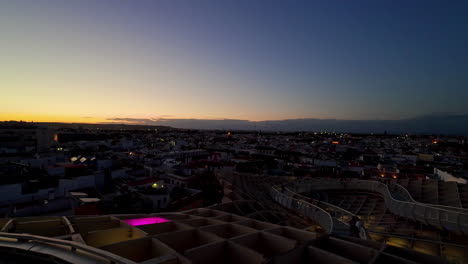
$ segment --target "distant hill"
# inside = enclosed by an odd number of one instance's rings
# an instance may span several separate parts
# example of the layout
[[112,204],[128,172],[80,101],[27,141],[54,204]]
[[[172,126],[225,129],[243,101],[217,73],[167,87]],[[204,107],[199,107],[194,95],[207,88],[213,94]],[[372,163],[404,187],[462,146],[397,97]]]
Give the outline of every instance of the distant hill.
[[42,124],[52,128],[78,128],[80,127],[84,129],[94,129],[98,128],[104,130],[145,130],[150,129],[152,130],[157,129],[160,131],[174,130],[174,128],[168,126],[156,125],[134,124],[122,124],[118,123],[114,124],[100,124],[78,123],[59,123],[41,122],[36,124]]
[[399,120],[347,120],[325,119],[295,119],[264,121],[232,120],[228,119],[224,120],[188,119],[163,119],[156,121],[150,121],[154,124],[169,126],[178,128],[199,129],[249,130],[280,131],[329,131],[359,133],[382,133],[386,131],[390,133],[437,134],[460,135],[468,135],[468,115],[429,115],[409,119]]
[[94,129],[99,128],[105,130],[133,130],[156,129],[163,131],[179,128],[186,129],[225,130],[280,131],[288,132],[299,131],[328,131],[358,133],[381,133],[385,132],[393,134],[409,133],[414,134],[435,134],[458,135],[468,135],[468,115],[442,114],[432,114],[408,119],[396,120],[348,120],[326,119],[315,119],[311,118],[262,121],[255,121],[232,119],[213,120],[205,119],[148,119],[118,118],[108,119],[109,122],[98,124],[76,123],[34,123],[37,124],[43,124],[53,127],[85,128]]

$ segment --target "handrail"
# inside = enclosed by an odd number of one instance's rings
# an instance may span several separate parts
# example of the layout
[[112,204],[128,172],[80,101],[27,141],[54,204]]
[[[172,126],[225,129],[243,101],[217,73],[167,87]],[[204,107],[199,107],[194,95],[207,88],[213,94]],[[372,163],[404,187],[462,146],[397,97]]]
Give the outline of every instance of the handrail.
[[[348,186],[351,184],[355,183],[359,183],[357,190],[358,189],[363,189],[359,187],[365,186],[365,184],[369,184],[370,183],[375,185],[379,185],[378,188],[384,187],[382,188],[386,189],[386,193],[393,201],[405,203],[413,203],[413,202],[406,201],[402,201],[394,198],[391,193],[390,189],[386,185],[382,183],[377,181],[361,180],[357,180],[353,181],[348,181],[340,182],[340,183]],[[467,212],[460,212],[457,210],[448,210],[451,209],[461,209],[463,208],[461,208],[439,205],[430,204],[418,202],[417,201],[413,204],[417,204],[424,207],[428,207],[436,209],[447,212],[454,212],[456,211],[461,214],[467,214],[468,216],[468,210],[463,209],[466,211]],[[327,180],[329,181],[310,179],[306,179],[309,181],[319,182],[324,183],[334,183],[339,182],[336,180]]]
[[[406,202],[410,202],[422,205],[423,206],[438,208],[445,211],[455,211],[462,214],[468,214],[468,209],[450,206],[440,205],[425,203],[419,202],[415,200],[414,199],[408,191],[402,186],[396,183],[394,184],[398,186],[399,186],[408,193],[408,195],[411,200],[412,201],[404,201]],[[387,185],[380,183],[381,184],[386,186],[388,191],[390,194],[391,196],[391,192]],[[392,197],[393,199],[399,201],[399,200],[393,198],[393,195]]]
[[[298,195],[297,194],[288,189],[285,189],[286,192],[290,192],[292,194],[289,196],[284,194],[278,191],[278,189],[272,186],[272,193],[271,195],[275,201],[286,207],[294,210],[301,209],[299,211],[310,218],[314,219],[314,220],[326,229],[328,233],[333,232],[333,218],[335,218],[346,226],[350,225],[347,222],[354,214],[343,209],[327,203],[328,207],[334,209],[330,211],[325,210],[318,206],[309,203],[305,201],[305,199],[300,200],[298,199],[294,199],[294,195]],[[238,182],[234,181],[233,175],[228,175],[220,173],[218,174],[222,179],[234,186],[242,190],[244,186],[237,186]],[[238,177],[236,177],[241,183],[245,180],[244,176],[259,177],[261,178],[262,175],[247,174],[232,173]],[[321,211],[322,215],[313,215],[308,212],[306,208],[297,208],[300,206],[305,206],[315,208],[315,210]],[[365,231],[363,236],[364,240],[368,238],[368,234],[365,228],[361,228]],[[327,215],[329,219],[325,220],[323,214],[324,213]],[[284,199],[290,199],[287,201],[280,201],[279,198]],[[280,179],[276,177],[272,177],[272,178]],[[289,180],[286,184],[290,184]],[[277,197],[279,195],[285,197]],[[329,214],[333,212],[333,216]],[[251,194],[247,196],[252,197]],[[342,219],[344,218],[350,218],[348,219]],[[293,208],[292,206],[296,206]]]
[[[311,189],[321,190],[334,189],[340,189],[363,190],[380,194],[384,199],[385,204],[388,210],[394,214],[444,230],[458,234],[468,235],[468,212],[448,207],[429,205],[421,203],[408,201],[402,201],[395,198],[387,185],[377,181],[361,180],[341,181],[328,179],[326,180],[321,180],[310,178],[293,181],[295,188],[301,188],[308,191]],[[403,186],[400,190],[405,193]],[[287,181],[287,184],[292,182]]]
[[109,252],[80,243],[74,241],[64,240],[46,237],[34,235],[25,234],[11,233],[0,232],[0,237],[16,239],[16,242],[27,242],[31,241],[36,242],[41,242],[55,244],[65,246],[69,246],[72,251],[80,250],[93,255],[107,259],[110,263],[125,264],[134,264],[135,262]]
[[410,203],[411,202],[417,203],[433,207],[441,208],[443,209],[461,212],[466,213],[468,213],[468,209],[464,208],[451,206],[434,204],[420,202],[415,200],[406,188],[397,183],[393,183],[392,181],[391,185],[397,187],[397,189],[399,189],[400,193],[399,191],[400,195],[402,192],[404,196],[409,199]]
[[[408,199],[407,201],[413,202],[417,203],[417,202],[412,196],[407,189],[402,186],[399,184],[395,182],[393,182],[389,183],[397,189],[398,193],[403,194],[403,196],[407,199]],[[388,186],[387,187],[388,189]]]
[[[444,229],[459,234],[468,234],[468,215],[467,213],[431,206],[424,204],[398,200],[394,198],[386,185],[380,182],[363,180],[341,182],[336,180],[323,181],[323,180],[308,179],[296,183],[296,186],[310,191],[310,189],[320,190],[333,189],[362,189],[373,192],[376,192],[383,196],[387,208],[394,214],[401,216],[436,227],[440,229]],[[301,183],[300,187],[297,183]]]
[[[356,215],[342,208],[326,202],[322,201],[320,201],[320,203],[332,208],[332,209],[337,211],[341,213],[341,215],[355,216]],[[299,196],[300,197],[304,200],[313,200],[314,202],[318,202],[318,200],[313,198],[305,197],[307,196],[302,195],[296,191],[296,192],[291,191],[289,188],[284,188],[294,194],[295,196]],[[345,221],[341,221],[338,217],[334,217],[336,218],[345,224],[347,225],[349,224]]]
[[[347,210],[329,203],[322,201],[319,203],[327,206],[327,208],[332,208],[332,212],[335,213],[331,216],[337,219],[337,220],[348,226],[350,226],[349,225],[348,221],[352,219],[352,217],[357,216],[351,212]],[[295,196],[297,196],[304,200],[312,200],[318,204],[319,200],[311,198],[305,196],[300,194],[301,193],[291,191],[290,189],[286,187],[285,189],[290,192]],[[369,235],[366,228],[363,226],[361,226],[361,230],[359,231],[363,231],[363,234],[361,238],[367,240],[369,239]],[[330,213],[331,212],[325,209],[326,211]],[[346,217],[346,219],[343,218]]]
[[301,200],[295,199],[282,193],[273,186],[271,189],[271,195],[274,200],[283,206],[290,209],[299,211],[316,222],[317,223],[324,228],[327,233],[332,233],[333,229],[333,220],[331,215],[326,211],[319,207],[309,203]]

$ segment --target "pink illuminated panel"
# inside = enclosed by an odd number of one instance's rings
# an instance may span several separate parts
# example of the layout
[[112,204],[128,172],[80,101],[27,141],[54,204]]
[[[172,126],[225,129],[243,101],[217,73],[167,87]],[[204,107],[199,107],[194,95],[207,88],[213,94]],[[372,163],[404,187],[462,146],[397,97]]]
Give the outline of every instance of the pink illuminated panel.
[[150,217],[146,218],[141,218],[131,219],[121,220],[133,226],[136,226],[145,225],[158,223],[169,222],[170,220],[164,218],[158,217]]

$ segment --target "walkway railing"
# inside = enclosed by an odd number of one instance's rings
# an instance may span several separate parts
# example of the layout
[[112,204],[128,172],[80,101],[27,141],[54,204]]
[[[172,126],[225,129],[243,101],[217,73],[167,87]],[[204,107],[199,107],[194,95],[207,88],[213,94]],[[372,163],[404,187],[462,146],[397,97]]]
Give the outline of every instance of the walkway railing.
[[333,229],[333,220],[331,215],[327,212],[318,206],[314,205],[302,200],[296,199],[281,192],[275,186],[271,188],[271,197],[278,203],[282,206],[300,213],[308,217],[318,224],[328,233],[332,233]]
[[[347,225],[354,215],[354,214],[340,207],[321,201],[301,195],[297,190],[295,190],[295,186],[292,186],[285,188],[288,192],[290,196],[299,198],[305,201],[309,201],[313,204],[320,207],[326,211],[331,214],[331,216],[342,222]],[[292,190],[289,188],[294,188],[294,189]]]
[[[0,238],[9,238],[8,242],[15,242],[19,243],[32,242],[44,243],[64,246],[69,248],[71,251],[75,251],[79,250],[88,253],[83,255],[83,257],[88,257],[90,253],[90,255],[94,255],[108,261],[109,263],[122,264],[131,264],[136,263],[132,261],[116,255],[112,253],[95,248],[84,244],[73,241],[52,238],[40,236],[24,234],[10,233],[0,232]],[[56,253],[56,247],[50,249],[52,254],[52,252]],[[41,253],[47,253],[46,249],[41,249]],[[16,240],[10,240],[14,238]]]
[[403,197],[406,201],[411,202],[422,204],[428,206],[439,208],[447,210],[455,211],[468,214],[468,209],[464,208],[457,207],[444,205],[440,205],[424,203],[416,201],[408,191],[408,190],[399,184],[395,183],[390,183],[390,187],[391,191],[397,193]]
[[[333,217],[348,227],[351,219],[357,215],[342,208],[326,202],[311,198],[302,195],[296,190],[293,191],[289,189],[296,187],[293,185],[289,188],[285,188],[286,192],[293,197],[297,197],[305,201],[309,201],[313,204],[323,209],[327,212]],[[369,235],[365,227],[362,225],[360,232],[360,238],[367,240],[369,239]]]
[[308,179],[294,183],[297,192],[308,192],[312,191],[336,189],[355,190],[363,190],[377,193],[383,196],[387,208],[394,214],[438,228],[447,230],[459,234],[468,234],[468,215],[467,213],[429,205],[415,202],[402,201],[394,198],[386,185],[380,182],[374,181],[359,180],[357,181],[345,181],[343,182],[335,180],[320,180]]
[[[324,228],[327,233],[332,233],[334,230],[334,219],[335,219],[343,223],[343,226],[349,226],[348,222],[355,215],[341,208],[324,202],[321,207],[317,205],[316,201],[308,202],[311,199],[301,196],[296,192],[292,191],[287,188],[278,189],[279,185],[271,188],[271,198],[282,206],[300,213],[314,221]],[[260,200],[264,195],[260,193],[259,185],[265,187],[265,177],[261,175],[255,175],[235,172],[233,173],[219,173],[218,175],[226,181],[237,187],[237,191],[244,190],[255,189],[254,193],[259,193],[255,198],[249,195],[249,197]],[[294,186],[291,182],[280,178],[272,177],[269,182],[274,184],[280,182],[289,186]],[[363,228],[362,237],[364,239],[368,239],[368,232]],[[294,198],[299,196],[299,199]]]
[[406,188],[405,188],[399,184],[395,183],[391,183],[386,187],[391,187],[388,189],[392,192],[396,193],[402,197],[405,201],[417,203],[417,201],[413,199],[413,198]]

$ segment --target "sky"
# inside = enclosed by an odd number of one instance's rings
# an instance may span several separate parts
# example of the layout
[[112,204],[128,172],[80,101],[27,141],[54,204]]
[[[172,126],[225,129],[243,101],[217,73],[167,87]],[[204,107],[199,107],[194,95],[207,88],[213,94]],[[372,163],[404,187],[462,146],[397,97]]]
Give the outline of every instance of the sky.
[[96,0],[65,1],[39,0],[0,0],[0,120],[50,121],[55,122],[119,122],[126,120],[191,119],[236,119],[257,121],[303,118],[358,120],[395,120],[436,113],[468,114],[468,0],[422,0],[355,0],[291,1],[277,0],[199,0],[195,1],[165,0],[150,1]]

